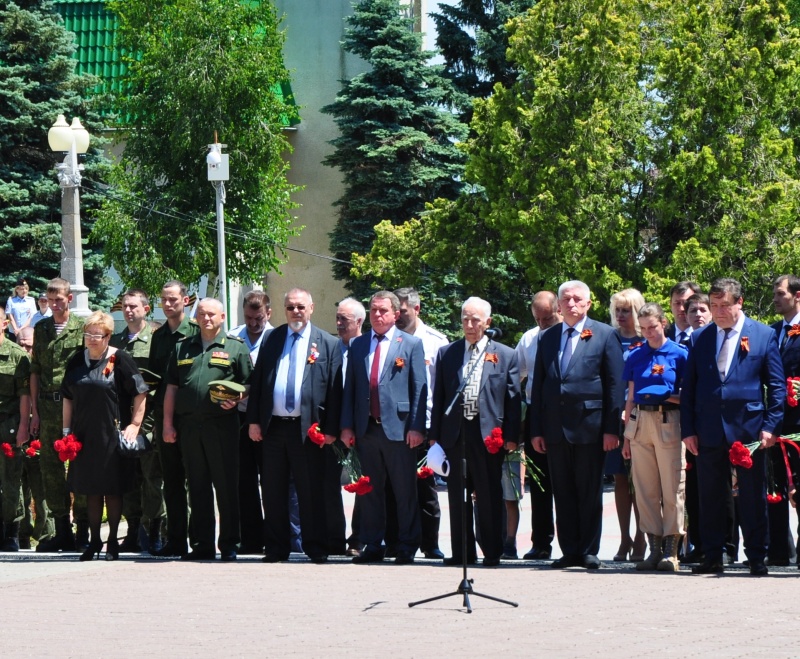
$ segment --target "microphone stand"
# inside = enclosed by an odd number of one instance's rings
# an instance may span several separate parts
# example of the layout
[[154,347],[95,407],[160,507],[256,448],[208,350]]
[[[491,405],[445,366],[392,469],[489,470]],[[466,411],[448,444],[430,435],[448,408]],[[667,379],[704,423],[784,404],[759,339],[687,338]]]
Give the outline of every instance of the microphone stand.
[[[475,591],[472,586],[475,580],[468,577],[467,554],[467,507],[469,500],[469,493],[467,485],[467,462],[465,456],[461,461],[463,488],[463,495],[461,503],[461,535],[462,557],[462,579],[455,591],[408,603],[409,608],[426,603],[455,596],[463,595],[463,604],[468,614],[472,612],[469,596],[474,595],[479,597],[515,607],[520,605],[516,602],[502,599]],[[449,416],[454,406],[463,396],[463,392],[472,375],[486,352],[489,343],[488,341],[465,378],[463,378],[462,382],[445,412],[445,416]]]

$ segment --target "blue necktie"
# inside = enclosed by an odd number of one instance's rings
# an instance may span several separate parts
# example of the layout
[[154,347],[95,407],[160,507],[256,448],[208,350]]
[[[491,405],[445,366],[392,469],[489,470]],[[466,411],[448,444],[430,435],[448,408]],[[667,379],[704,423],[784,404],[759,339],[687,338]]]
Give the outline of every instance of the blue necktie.
[[568,327],[566,331],[567,337],[561,360],[560,366],[562,377],[566,370],[572,357],[573,350],[571,338],[572,334],[576,331],[575,328]]
[[287,381],[285,401],[285,407],[287,411],[291,413],[295,408],[295,383],[296,379],[295,375],[297,362],[297,351],[296,347],[300,334],[296,332],[292,332],[292,344],[290,348],[289,369]]

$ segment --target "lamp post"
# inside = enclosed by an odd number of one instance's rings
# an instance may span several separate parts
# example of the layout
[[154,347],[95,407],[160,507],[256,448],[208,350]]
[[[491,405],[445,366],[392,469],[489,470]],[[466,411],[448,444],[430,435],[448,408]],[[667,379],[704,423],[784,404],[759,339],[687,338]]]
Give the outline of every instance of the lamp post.
[[222,153],[222,148],[228,145],[218,143],[216,130],[214,135],[215,143],[207,145],[209,150],[206,158],[208,178],[215,190],[216,196],[217,233],[218,243],[218,275],[221,300],[227,319],[229,315],[228,300],[228,284],[226,272],[226,257],[224,225],[225,182],[229,179],[229,155]]
[[77,117],[73,119],[71,126],[67,124],[64,115],[60,115],[48,132],[48,142],[51,150],[58,153],[67,152],[63,162],[56,165],[57,174],[62,193],[62,236],[60,277],[69,282],[73,298],[70,309],[78,316],[88,317],[91,313],[88,304],[88,288],[84,285],[83,262],[80,217],[80,202],[79,191],[83,166],[78,163],[78,154],[84,154],[88,149],[90,141],[89,133],[83,127]]

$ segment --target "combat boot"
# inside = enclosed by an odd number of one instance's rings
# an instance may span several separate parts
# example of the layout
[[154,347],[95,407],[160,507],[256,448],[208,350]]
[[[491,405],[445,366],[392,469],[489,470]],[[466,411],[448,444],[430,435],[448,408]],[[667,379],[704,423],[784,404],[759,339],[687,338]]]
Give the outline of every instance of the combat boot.
[[681,535],[670,535],[665,537],[665,546],[664,555],[657,567],[657,571],[674,572],[679,571],[678,551],[682,537]]
[[7,552],[18,552],[20,548],[18,539],[19,529],[19,522],[16,522],[8,524],[4,524],[4,533],[5,539],[0,547],[0,551]]
[[55,534],[50,539],[39,542],[36,548],[37,552],[75,551],[75,540],[69,515],[66,515],[61,517],[55,518]]
[[139,541],[140,518],[132,518],[127,520],[127,533],[119,547],[119,553],[140,553],[142,550]]
[[148,536],[149,544],[148,550],[151,555],[155,555],[163,546],[161,535],[162,529],[163,518],[151,519],[149,526],[149,532]]
[[662,549],[662,536],[658,536],[654,534],[648,533],[647,535],[650,548],[650,553],[644,560],[636,563],[635,568],[639,571],[643,571],[656,570],[663,554]]
[[90,546],[89,535],[89,526],[88,521],[82,520],[76,521],[75,544],[76,551],[81,552],[85,551]]

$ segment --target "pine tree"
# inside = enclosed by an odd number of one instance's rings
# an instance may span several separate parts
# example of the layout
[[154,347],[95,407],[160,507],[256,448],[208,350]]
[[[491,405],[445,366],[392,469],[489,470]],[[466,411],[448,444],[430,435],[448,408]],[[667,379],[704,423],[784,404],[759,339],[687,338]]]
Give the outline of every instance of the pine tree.
[[[345,50],[361,57],[371,65],[370,70],[347,81],[334,102],[322,110],[334,117],[342,136],[332,141],[336,151],[325,160],[325,164],[338,168],[344,173],[345,193],[337,202],[339,213],[337,225],[331,235],[331,249],[337,257],[348,260],[354,252],[364,254],[370,250],[375,236],[374,226],[385,219],[397,225],[419,215],[427,202],[440,198],[456,198],[462,186],[463,158],[453,141],[464,138],[465,130],[456,117],[444,108],[452,102],[452,87],[438,68],[427,64],[431,54],[421,49],[421,35],[412,32],[412,20],[402,16],[398,0],[362,0],[354,8],[344,40]],[[364,284],[358,285],[350,275],[348,266],[335,267],[336,278],[347,280],[354,292],[365,288]]]
[[[65,29],[51,2],[39,0],[18,0],[0,5],[0,296],[3,300],[12,291],[14,280],[20,276],[28,277],[32,290],[42,291],[47,280],[59,275],[61,251],[60,190],[54,169],[58,156],[48,147],[47,132],[60,113],[69,117],[78,116],[92,135],[93,143],[86,160],[85,176],[97,181],[103,178],[107,165],[98,148],[101,124],[87,95],[98,82],[93,77],[75,75],[73,35]],[[109,303],[107,283],[98,252],[84,246],[84,274],[92,305],[104,307]],[[91,210],[96,201],[92,194],[82,192],[82,233],[85,240],[92,228]]]

